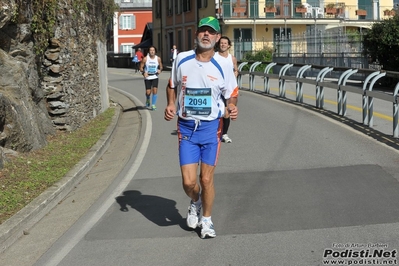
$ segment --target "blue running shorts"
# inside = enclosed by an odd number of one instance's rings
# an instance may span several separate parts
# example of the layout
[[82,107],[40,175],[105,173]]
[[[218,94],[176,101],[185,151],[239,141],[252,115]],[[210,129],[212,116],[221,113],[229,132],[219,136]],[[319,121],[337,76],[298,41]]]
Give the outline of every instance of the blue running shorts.
[[212,166],[216,166],[220,148],[220,142],[222,130],[222,119],[218,119],[210,121],[200,120],[202,121],[197,121],[197,127],[195,120],[190,120],[178,119],[177,126],[179,141],[179,156],[180,166],[201,162]]

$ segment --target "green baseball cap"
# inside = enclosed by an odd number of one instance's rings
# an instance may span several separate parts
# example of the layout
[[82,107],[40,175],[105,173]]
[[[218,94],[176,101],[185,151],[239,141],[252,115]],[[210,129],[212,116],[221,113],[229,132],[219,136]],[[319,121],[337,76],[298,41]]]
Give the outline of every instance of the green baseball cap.
[[210,16],[204,18],[199,21],[198,28],[205,26],[208,26],[214,29],[215,31],[220,32],[220,28],[218,20],[214,17]]

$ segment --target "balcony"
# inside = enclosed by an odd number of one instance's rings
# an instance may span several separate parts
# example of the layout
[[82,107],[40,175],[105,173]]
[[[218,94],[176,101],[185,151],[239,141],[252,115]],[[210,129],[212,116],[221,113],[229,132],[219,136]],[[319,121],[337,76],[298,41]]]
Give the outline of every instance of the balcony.
[[247,6],[248,5],[243,4],[239,5],[235,4],[232,7],[232,14],[236,17],[240,18],[244,17],[248,17]]
[[257,19],[279,19],[283,18],[308,19],[333,19],[356,20],[379,20],[388,18],[395,15],[395,10],[393,10],[393,6],[373,6],[372,4],[366,5],[346,5],[345,2],[324,2],[324,6],[312,6],[304,2],[301,6],[293,6],[292,1],[286,2],[278,2],[271,6],[266,6],[262,3],[244,3],[232,6],[228,3],[223,3],[218,10],[217,17],[223,19]]
[[397,10],[391,9],[385,9],[383,12],[384,16],[390,17],[394,16],[397,12]]
[[121,9],[139,8],[151,8],[152,6],[152,0],[143,0],[139,2],[140,1],[128,0],[118,0],[114,2],[117,4],[118,4]]

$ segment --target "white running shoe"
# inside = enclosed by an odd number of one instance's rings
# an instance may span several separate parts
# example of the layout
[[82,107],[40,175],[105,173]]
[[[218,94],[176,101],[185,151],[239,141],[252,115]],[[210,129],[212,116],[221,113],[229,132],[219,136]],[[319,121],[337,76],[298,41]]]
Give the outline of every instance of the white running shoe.
[[201,232],[201,237],[202,239],[211,238],[215,238],[216,236],[216,235],[212,221],[208,220],[206,221],[202,220],[200,226],[202,227]]
[[222,141],[226,143],[232,143],[231,137],[230,139],[229,136],[227,134],[223,134],[225,135],[222,135]]
[[190,205],[188,208],[188,212],[186,222],[187,222],[187,226],[193,229],[194,229],[198,226],[202,205],[197,206],[192,200],[190,203]]

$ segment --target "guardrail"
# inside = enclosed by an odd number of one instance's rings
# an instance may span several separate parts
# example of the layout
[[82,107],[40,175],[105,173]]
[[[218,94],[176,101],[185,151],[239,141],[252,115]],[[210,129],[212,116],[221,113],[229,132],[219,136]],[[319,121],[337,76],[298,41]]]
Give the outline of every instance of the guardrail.
[[[286,98],[286,90],[285,86],[287,80],[296,82],[296,101],[303,104],[303,83],[315,86],[316,99],[315,108],[324,109],[324,89],[328,88],[336,90],[337,104],[337,109],[336,113],[341,116],[346,116],[347,104],[347,92],[358,94],[362,96],[362,123],[369,127],[373,127],[374,111],[374,98],[392,103],[393,109],[392,115],[393,125],[393,138],[399,138],[398,117],[399,106],[398,102],[399,82],[392,89],[392,93],[388,92],[374,91],[373,89],[375,84],[380,78],[388,76],[398,78],[399,73],[395,72],[388,72],[360,69],[353,69],[297,64],[284,64],[272,62],[267,64],[263,72],[255,71],[256,68],[263,63],[258,61],[251,64],[248,71],[242,71],[243,67],[249,62],[241,62],[238,67],[239,74],[237,78],[239,87],[251,91],[255,91],[255,76],[263,77],[264,81],[263,88],[265,94],[270,94],[270,79],[278,79],[279,89],[279,97]],[[362,86],[346,85],[349,79],[352,75],[360,73],[364,75],[364,80]],[[340,74],[337,81],[326,81],[325,76],[333,71],[338,71]],[[242,87],[242,80],[245,75],[249,75],[249,88]],[[317,73],[316,77],[303,77],[309,69],[316,70],[311,72]],[[293,68],[297,68],[294,74],[288,74]]]

